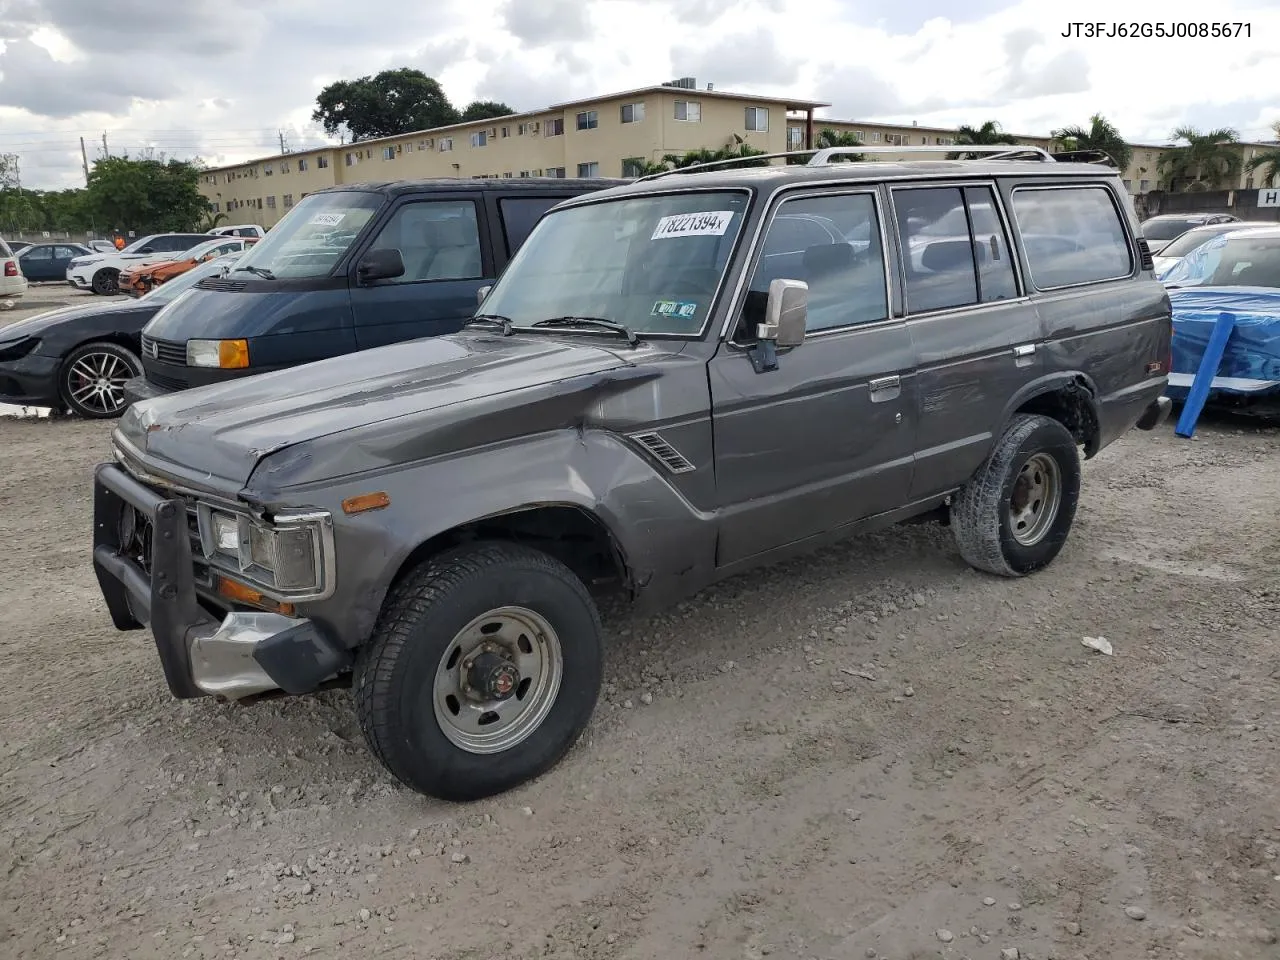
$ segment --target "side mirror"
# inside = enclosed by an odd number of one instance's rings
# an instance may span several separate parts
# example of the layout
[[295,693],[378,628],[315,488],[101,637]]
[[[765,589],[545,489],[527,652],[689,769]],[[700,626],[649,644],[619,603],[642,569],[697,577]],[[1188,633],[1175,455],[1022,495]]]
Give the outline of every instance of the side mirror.
[[492,288],[492,285],[487,285],[480,287],[477,291],[477,303],[482,304]]
[[367,252],[357,266],[357,278],[360,283],[369,283],[379,280],[396,278],[404,275],[405,267],[401,253],[397,247],[387,249],[377,249]]
[[757,337],[762,341],[771,341],[776,347],[792,347],[802,344],[806,336],[808,286],[806,282],[786,279],[775,279],[770,284],[765,312],[765,322],[757,325]]

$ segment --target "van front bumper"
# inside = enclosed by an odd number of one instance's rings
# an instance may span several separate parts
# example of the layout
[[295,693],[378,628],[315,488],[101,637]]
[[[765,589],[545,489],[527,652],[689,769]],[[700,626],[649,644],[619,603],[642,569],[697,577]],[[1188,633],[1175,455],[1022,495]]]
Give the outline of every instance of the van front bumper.
[[310,620],[261,611],[235,611],[216,616],[200,601],[195,575],[188,502],[180,497],[168,498],[143,485],[114,463],[103,463],[95,469],[93,563],[100,588],[115,626],[122,631],[150,626],[167,683],[174,697],[185,699],[207,696],[236,700],[276,690],[291,694],[308,693],[351,664],[351,654]]

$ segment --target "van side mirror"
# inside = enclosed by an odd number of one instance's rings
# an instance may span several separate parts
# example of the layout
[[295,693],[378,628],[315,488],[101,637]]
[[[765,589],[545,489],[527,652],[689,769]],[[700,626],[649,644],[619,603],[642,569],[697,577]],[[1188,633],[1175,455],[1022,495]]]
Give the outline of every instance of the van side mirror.
[[482,305],[492,288],[492,285],[485,285],[477,289],[477,303]]
[[385,279],[391,279],[405,275],[405,265],[399,248],[382,248],[368,251],[360,261],[357,267],[357,281],[363,284]]
[[775,279],[770,284],[765,311],[765,322],[757,326],[757,338],[762,341],[772,341],[776,347],[792,347],[802,344],[806,336],[808,284],[801,280]]

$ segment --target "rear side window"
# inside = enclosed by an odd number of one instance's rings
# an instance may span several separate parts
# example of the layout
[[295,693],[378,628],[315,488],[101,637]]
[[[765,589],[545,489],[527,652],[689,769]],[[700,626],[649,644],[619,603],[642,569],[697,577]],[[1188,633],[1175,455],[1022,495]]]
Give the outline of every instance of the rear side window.
[[499,209],[507,244],[508,253],[512,256],[525,240],[542,214],[561,201],[564,197],[540,198],[516,198],[508,197],[499,199]]
[[910,313],[920,313],[1016,298],[1017,287],[1007,234],[998,214],[992,187],[975,187],[948,187],[894,190],[894,202],[900,236],[904,245],[907,307]]
[[1060,188],[1019,188],[1014,191],[1012,205],[1032,281],[1037,288],[1043,290],[1124,278],[1131,275],[1134,264],[1121,213],[1109,191],[1103,186],[1082,186]]

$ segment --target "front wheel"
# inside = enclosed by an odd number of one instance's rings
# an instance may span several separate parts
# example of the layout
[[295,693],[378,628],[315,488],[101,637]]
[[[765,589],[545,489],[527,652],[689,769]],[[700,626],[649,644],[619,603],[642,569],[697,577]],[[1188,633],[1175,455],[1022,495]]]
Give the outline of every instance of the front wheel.
[[951,509],[952,524],[963,559],[978,570],[1009,577],[1023,576],[1049,565],[1065,543],[1075,515],[1080,490],[1081,470],[1075,439],[1059,421],[1040,415],[1020,414],[1014,417],[988,457],[957,495]]
[[128,404],[123,387],[128,380],[142,375],[143,369],[140,359],[130,350],[112,342],[95,342],[80,346],[70,353],[62,363],[59,387],[63,400],[72,411],[82,417],[94,419],[107,419],[120,416]]
[[598,612],[583,583],[562,563],[537,551],[503,542],[458,547],[416,567],[389,593],[371,638],[357,658],[353,690],[361,726],[371,750],[393,775],[414,790],[448,801],[470,801],[500,793],[543,773],[560,760],[585,728],[597,702],[602,678],[602,632]]
[[97,270],[92,279],[91,286],[93,293],[107,296],[119,294],[119,286],[118,281],[119,275],[118,271],[108,268]]

